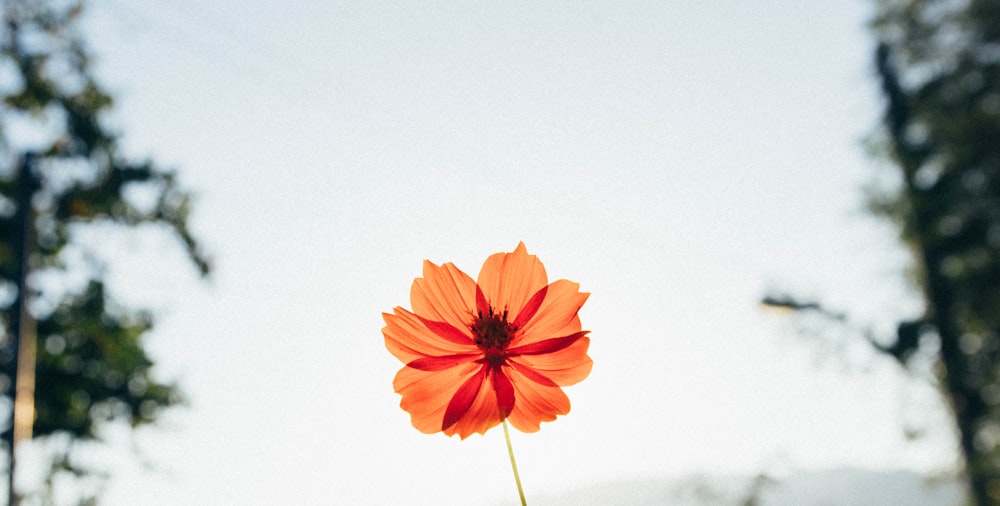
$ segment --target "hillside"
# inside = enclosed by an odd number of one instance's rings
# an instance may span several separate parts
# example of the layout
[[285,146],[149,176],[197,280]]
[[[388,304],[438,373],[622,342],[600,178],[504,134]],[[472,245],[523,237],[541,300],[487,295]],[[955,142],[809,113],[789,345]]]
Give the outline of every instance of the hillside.
[[[962,490],[956,481],[932,481],[916,473],[908,471],[877,472],[854,469],[838,469],[823,471],[798,473],[764,483],[755,506],[957,506],[962,498]],[[562,493],[529,498],[532,504],[547,506],[611,505],[648,506],[659,505],[682,506],[747,506],[748,493],[753,487],[754,478],[695,476],[681,479],[649,479],[602,483]]]

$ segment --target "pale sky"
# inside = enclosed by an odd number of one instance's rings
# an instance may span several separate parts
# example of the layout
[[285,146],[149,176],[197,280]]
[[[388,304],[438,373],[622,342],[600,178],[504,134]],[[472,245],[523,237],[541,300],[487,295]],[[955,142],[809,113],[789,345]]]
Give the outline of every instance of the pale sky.
[[114,448],[92,457],[114,471],[105,496],[107,505],[228,504],[516,504],[517,498],[500,428],[465,440],[415,431],[390,384],[400,365],[383,347],[381,312],[409,304],[409,289],[424,260],[452,262],[475,278],[485,257],[524,242],[545,264],[551,280],[568,277],[592,295],[579,315],[592,337],[593,374],[567,391],[573,410],[534,434],[511,434],[528,498],[601,482],[702,472],[749,473],[837,467],[939,469],[952,464],[945,425],[925,442],[905,442],[904,424],[942,420],[927,389],[910,386],[891,362],[852,347],[850,368],[795,333],[782,316],[762,311],[757,301],[771,289],[816,297],[884,330],[920,309],[903,282],[903,253],[889,227],[865,215],[862,190],[876,169],[861,145],[878,118],[877,86],[870,67],[872,41],[864,25],[872,9],[862,1],[379,2],[94,0],[85,17],[98,74],[118,100],[114,119],[127,153],[173,167],[198,199],[190,222],[218,267],[209,282],[199,282],[173,242],[153,232],[117,238],[109,274],[120,302],[157,310],[158,326],[147,338],[161,378],[178,380],[191,404],[166,416],[162,428],[143,430],[132,440],[111,431]]

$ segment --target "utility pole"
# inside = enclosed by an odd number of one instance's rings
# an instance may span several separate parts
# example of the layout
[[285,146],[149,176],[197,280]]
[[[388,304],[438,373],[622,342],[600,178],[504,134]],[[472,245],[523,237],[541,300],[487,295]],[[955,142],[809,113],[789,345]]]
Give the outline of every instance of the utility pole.
[[11,383],[10,391],[14,402],[10,430],[4,433],[4,439],[9,453],[8,466],[8,506],[17,506],[21,500],[14,487],[17,449],[20,442],[31,439],[34,420],[34,396],[37,343],[36,321],[29,311],[30,293],[28,278],[31,268],[30,261],[34,240],[34,217],[32,198],[38,187],[38,182],[34,174],[34,153],[26,153],[22,158],[17,177],[16,194],[16,220],[17,226],[14,252],[14,264],[17,279],[15,307],[11,314],[10,328],[14,333],[7,344],[11,358],[5,372]]

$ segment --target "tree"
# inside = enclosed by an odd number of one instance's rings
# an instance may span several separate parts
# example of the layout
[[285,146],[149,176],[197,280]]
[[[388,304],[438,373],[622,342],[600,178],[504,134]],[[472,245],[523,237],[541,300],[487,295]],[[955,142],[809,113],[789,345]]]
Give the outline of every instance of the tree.
[[[995,0],[880,0],[873,27],[878,41],[875,58],[885,105],[883,125],[875,143],[897,176],[895,185],[879,187],[871,194],[872,209],[894,221],[913,254],[912,275],[925,303],[922,314],[898,324],[896,335],[871,342],[905,366],[912,366],[914,356],[931,355],[936,359],[935,380],[950,405],[959,438],[971,500],[979,506],[1000,504],[1000,277],[1000,3]],[[817,305],[774,299],[764,301],[793,309],[838,315]]]
[[899,325],[895,343],[886,349],[903,363],[920,347],[933,340],[938,344],[939,382],[949,401],[959,434],[971,495],[977,505],[1000,504],[1000,314],[1000,4],[994,0],[971,0],[966,2],[898,0],[883,2],[875,25],[879,39],[876,60],[886,104],[884,122],[888,152],[901,174],[901,184],[895,194],[872,200],[877,210],[894,219],[915,256],[915,270],[927,307],[922,315]]
[[[79,240],[81,232],[94,227],[155,225],[177,236],[198,272],[206,276],[210,266],[187,226],[190,198],[170,172],[159,169],[151,162],[134,163],[122,159],[116,136],[103,121],[113,102],[90,73],[88,53],[75,25],[83,7],[80,3],[42,0],[3,0],[3,26],[0,30],[0,274],[0,326],[4,346],[0,356],[0,405],[13,406],[18,380],[18,355],[38,354],[26,362],[34,365],[34,418],[27,425],[28,437],[43,438],[60,435],[71,441],[98,440],[101,423],[122,419],[134,426],[153,423],[163,409],[182,401],[178,387],[157,380],[151,373],[152,361],[145,351],[142,338],[153,325],[152,315],[114,303],[106,288],[100,261]],[[13,469],[14,422],[1,426]],[[68,457],[58,462],[78,474]]]

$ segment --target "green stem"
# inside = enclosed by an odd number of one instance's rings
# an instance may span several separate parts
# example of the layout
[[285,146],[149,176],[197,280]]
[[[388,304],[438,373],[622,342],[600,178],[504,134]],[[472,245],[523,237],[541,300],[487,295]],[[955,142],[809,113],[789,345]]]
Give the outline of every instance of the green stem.
[[523,506],[527,505],[525,497],[519,476],[510,438],[508,426],[505,418],[502,422],[503,426],[504,434],[512,468],[521,504]]

